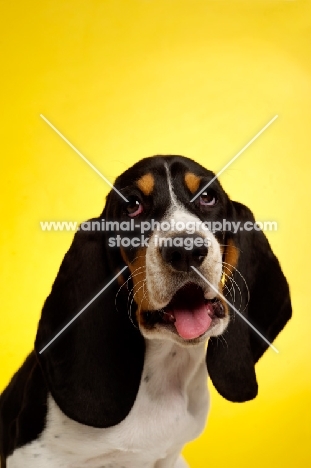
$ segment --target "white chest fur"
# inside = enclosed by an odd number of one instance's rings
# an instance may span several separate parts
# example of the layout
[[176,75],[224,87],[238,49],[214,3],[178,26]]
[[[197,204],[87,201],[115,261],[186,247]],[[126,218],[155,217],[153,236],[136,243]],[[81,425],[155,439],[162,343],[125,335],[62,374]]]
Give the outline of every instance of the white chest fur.
[[47,423],[45,428],[39,439],[17,450],[8,458],[8,468],[80,468],[84,467],[97,468],[170,468],[181,466],[177,460],[181,449],[185,443],[197,437],[204,428],[209,402],[207,387],[207,374],[205,360],[205,344],[185,348],[168,341],[153,340],[146,343],[145,363],[141,382],[135,403],[127,418],[117,425],[106,429],[92,428],[73,421],[63,414],[51,397],[49,397]]

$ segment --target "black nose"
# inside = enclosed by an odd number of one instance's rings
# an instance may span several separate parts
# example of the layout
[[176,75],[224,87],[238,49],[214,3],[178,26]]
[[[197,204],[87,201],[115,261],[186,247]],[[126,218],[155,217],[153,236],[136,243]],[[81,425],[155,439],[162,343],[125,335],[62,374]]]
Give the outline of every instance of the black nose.
[[160,245],[160,252],[164,261],[170,264],[175,270],[180,271],[189,272],[191,266],[198,267],[201,265],[208,253],[208,248],[206,244],[206,240],[201,236],[194,234],[181,234],[168,238],[162,238],[162,245]]

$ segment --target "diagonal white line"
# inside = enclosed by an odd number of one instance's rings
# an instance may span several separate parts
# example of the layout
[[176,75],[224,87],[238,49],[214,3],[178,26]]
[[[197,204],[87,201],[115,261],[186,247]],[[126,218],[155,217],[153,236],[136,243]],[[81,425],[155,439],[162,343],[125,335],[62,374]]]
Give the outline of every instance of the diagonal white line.
[[255,326],[245,318],[224,296],[219,292],[217,288],[212,285],[201,273],[201,272],[197,270],[194,266],[190,266],[208,285],[226,302],[234,311],[237,314],[262,338],[276,353],[280,353],[279,352],[276,347],[272,344],[258,331]]
[[80,151],[76,149],[62,133],[45,117],[41,114],[40,113],[40,117],[58,134],[75,152],[93,169],[110,187],[121,197],[128,203],[129,202],[119,190],[115,188],[111,182],[89,161],[88,160]]
[[66,329],[91,305],[115,280],[126,268],[128,268],[126,265],[122,270],[109,281],[82,309],[61,329],[61,331],[56,334],[53,339],[49,341],[47,345],[39,351],[39,354],[43,353]]
[[267,128],[278,118],[278,115],[276,115],[254,136],[230,161],[229,162],[203,187],[190,201],[192,202],[214,182],[218,177],[221,174],[243,153]]

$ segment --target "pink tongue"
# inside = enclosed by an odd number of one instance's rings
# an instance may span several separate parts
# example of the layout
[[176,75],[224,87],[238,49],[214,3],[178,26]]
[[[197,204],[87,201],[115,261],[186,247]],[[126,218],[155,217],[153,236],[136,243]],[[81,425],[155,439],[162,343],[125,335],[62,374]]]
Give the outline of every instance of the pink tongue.
[[173,312],[175,319],[175,326],[178,333],[182,338],[187,339],[192,339],[196,338],[200,336],[206,332],[210,326],[212,319],[208,314],[208,310],[209,306],[202,303],[194,309],[190,310],[179,309],[174,309]]

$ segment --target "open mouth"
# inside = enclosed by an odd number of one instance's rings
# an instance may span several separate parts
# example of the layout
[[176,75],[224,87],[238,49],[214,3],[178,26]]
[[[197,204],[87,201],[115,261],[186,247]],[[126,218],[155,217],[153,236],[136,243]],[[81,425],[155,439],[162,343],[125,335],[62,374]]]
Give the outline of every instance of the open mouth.
[[148,328],[152,328],[160,326],[168,329],[173,332],[178,334],[182,338],[186,340],[192,340],[202,336],[222,319],[226,316],[226,310],[219,298],[205,299],[203,291],[201,287],[193,283],[188,283],[176,292],[169,304],[163,309],[156,311],[148,311],[143,313],[144,319],[144,325]]

